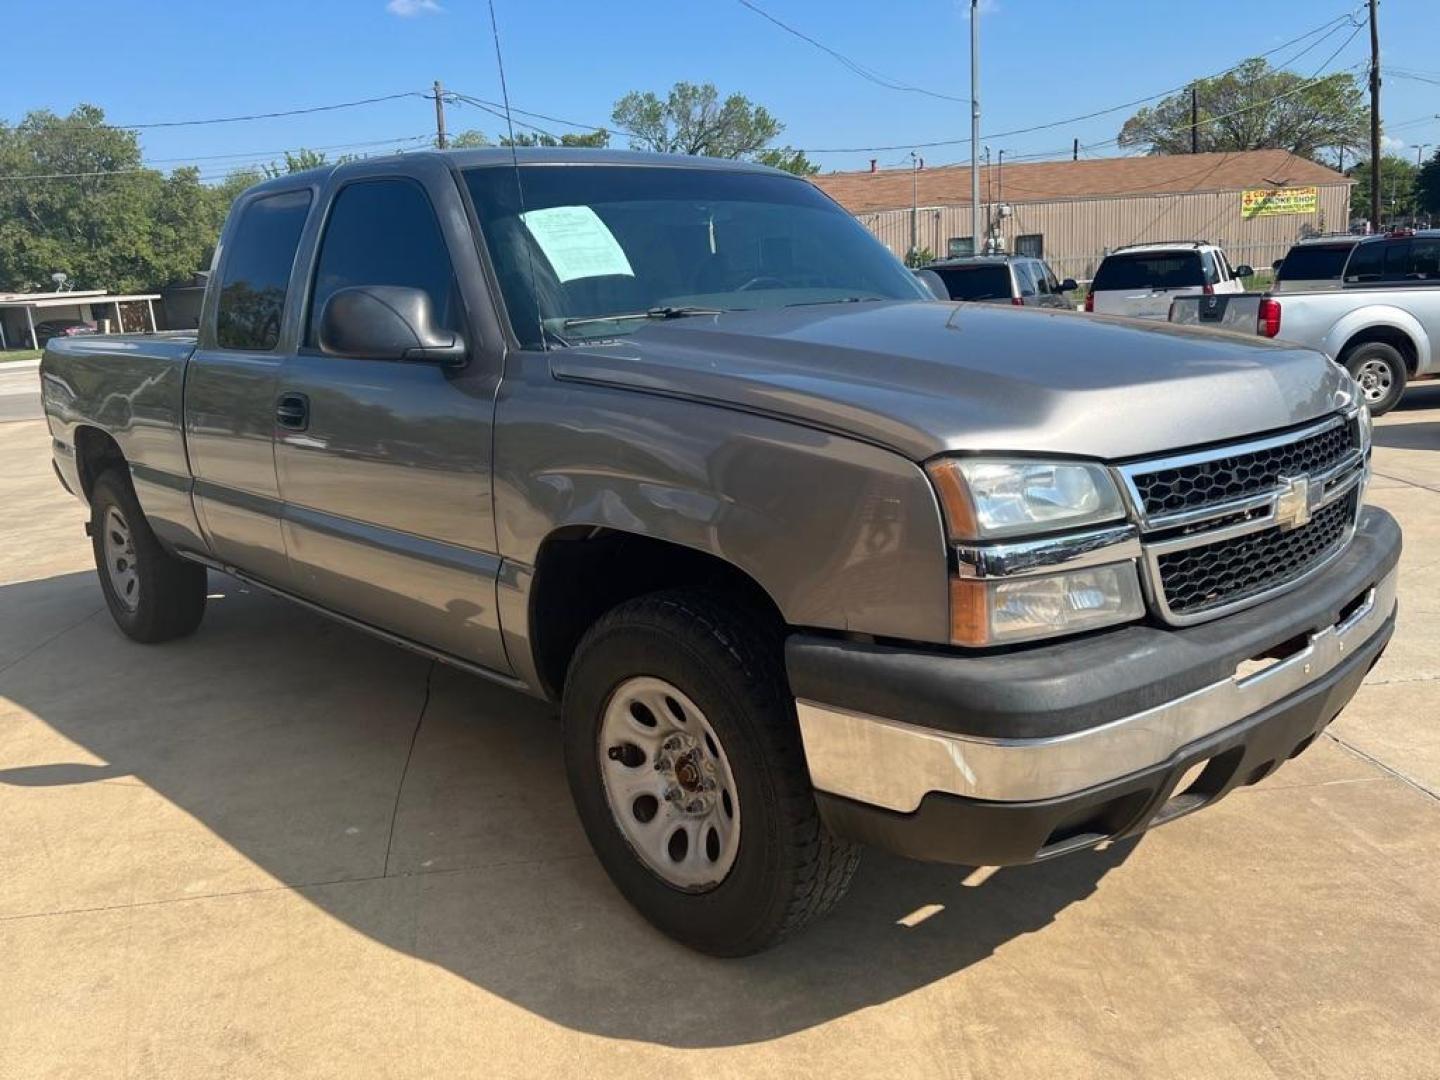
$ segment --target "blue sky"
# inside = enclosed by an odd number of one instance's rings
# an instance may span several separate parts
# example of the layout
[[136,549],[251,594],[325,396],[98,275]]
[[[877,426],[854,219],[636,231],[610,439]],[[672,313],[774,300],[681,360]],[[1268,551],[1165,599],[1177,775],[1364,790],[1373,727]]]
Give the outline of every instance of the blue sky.
[[[483,0],[249,0],[242,4],[135,1],[123,20],[101,0],[50,0],[35,48],[11,38],[0,88],[0,117],[13,122],[34,107],[66,111],[81,101],[101,105],[113,123],[132,124],[265,112],[424,89],[435,79],[471,96],[500,99],[488,10]],[[764,104],[787,125],[781,141],[806,149],[892,145],[902,149],[812,155],[828,169],[905,164],[909,144],[967,137],[969,109],[964,104],[875,85],[733,0],[496,0],[512,101],[522,108],[582,122],[608,123],[612,102],[630,89],[666,90],[675,80],[708,81]],[[1267,6],[1251,0],[1210,0],[1181,8],[1144,0],[986,0],[981,10],[983,132],[990,134],[1056,121],[1169,89],[1264,51],[1361,6],[1333,0]],[[765,10],[888,79],[959,98],[968,98],[968,3],[963,0],[754,0]],[[141,132],[145,157],[163,167],[194,160],[211,179],[238,163],[276,157],[283,149],[408,139],[433,133],[433,105],[414,97],[308,116]],[[1435,80],[1386,78],[1383,112],[1390,144],[1413,156],[1416,142],[1440,142],[1439,1],[1386,0],[1381,4],[1382,62]],[[984,140],[1008,158],[1112,139],[1129,110],[1038,132]],[[1276,55],[1281,60],[1315,43],[1293,66],[1308,76],[1350,35],[1347,25],[1316,44],[1313,37]],[[494,136],[502,122],[473,108],[450,107],[449,128],[479,127]],[[1331,62],[1327,71],[1363,62],[1369,45],[1363,30]],[[964,144],[920,151],[931,164],[967,159]]]

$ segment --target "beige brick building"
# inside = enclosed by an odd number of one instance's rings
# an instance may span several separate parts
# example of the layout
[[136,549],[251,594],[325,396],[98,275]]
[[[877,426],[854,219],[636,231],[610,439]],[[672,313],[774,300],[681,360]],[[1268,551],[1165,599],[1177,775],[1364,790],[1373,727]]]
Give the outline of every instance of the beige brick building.
[[[1105,251],[1124,244],[1165,240],[1206,240],[1224,245],[1233,263],[1265,268],[1302,235],[1347,228],[1350,179],[1326,167],[1279,149],[1242,152],[1012,164],[981,169],[982,235],[995,235],[1006,250],[1044,256],[1059,276],[1088,280]],[[852,213],[899,256],[914,244],[938,257],[967,252],[971,233],[969,166],[958,165],[929,168],[835,173],[816,176],[813,182]]]

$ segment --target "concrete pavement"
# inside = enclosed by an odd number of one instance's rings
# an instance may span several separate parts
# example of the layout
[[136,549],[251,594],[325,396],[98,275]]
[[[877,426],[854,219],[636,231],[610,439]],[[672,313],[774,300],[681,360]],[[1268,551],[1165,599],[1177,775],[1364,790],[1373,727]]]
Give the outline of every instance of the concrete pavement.
[[1440,385],[1419,388],[1379,429],[1374,501],[1396,512],[1406,529],[1399,634],[1354,704],[1311,749],[1261,784],[1133,843],[977,880],[964,869],[915,865],[869,853],[851,895],[832,918],[766,956],[731,963],[697,957],[659,937],[621,902],[590,855],[564,789],[555,718],[547,707],[422,660],[212,574],[212,606],[194,638],[152,649],[123,640],[103,610],[78,505],[55,485],[42,423],[0,426],[0,504],[6,511],[0,597],[0,1077],[581,1076],[1174,1077],[1432,1077],[1440,1073],[1440,733]]
[[0,362],[0,423],[25,419],[39,419],[42,415],[38,373],[39,359]]

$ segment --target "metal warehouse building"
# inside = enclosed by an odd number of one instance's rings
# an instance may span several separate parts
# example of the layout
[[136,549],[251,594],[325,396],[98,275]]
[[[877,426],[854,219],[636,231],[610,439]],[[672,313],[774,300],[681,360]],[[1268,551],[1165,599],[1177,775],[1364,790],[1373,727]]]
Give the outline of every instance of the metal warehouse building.
[[[1266,268],[1301,236],[1348,227],[1350,179],[1328,168],[1281,150],[996,165],[981,170],[982,227],[1006,251],[1044,256],[1059,276],[1089,279],[1106,251],[1125,244],[1169,240],[1207,240],[1224,246],[1233,263]],[[901,257],[914,245],[941,257],[971,252],[970,174],[969,165],[827,174],[812,180],[853,214]]]

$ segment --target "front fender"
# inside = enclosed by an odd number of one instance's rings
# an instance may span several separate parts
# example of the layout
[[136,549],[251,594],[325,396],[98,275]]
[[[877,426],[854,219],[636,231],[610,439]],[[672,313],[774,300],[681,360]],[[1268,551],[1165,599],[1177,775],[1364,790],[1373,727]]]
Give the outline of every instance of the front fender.
[[939,507],[922,469],[892,451],[794,423],[672,397],[554,380],[519,379],[503,388],[497,410],[495,483],[499,551],[522,580],[549,534],[573,526],[605,527],[680,544],[716,556],[742,570],[766,590],[789,624],[943,643],[949,631],[946,549]]
[[1417,357],[1416,374],[1428,374],[1431,362],[1431,345],[1422,325],[1413,315],[1401,308],[1391,305],[1374,305],[1353,311],[1339,319],[1325,334],[1320,343],[1322,350],[1333,359],[1338,359],[1348,341],[1362,331],[1382,327],[1398,330],[1406,335],[1414,345]]

